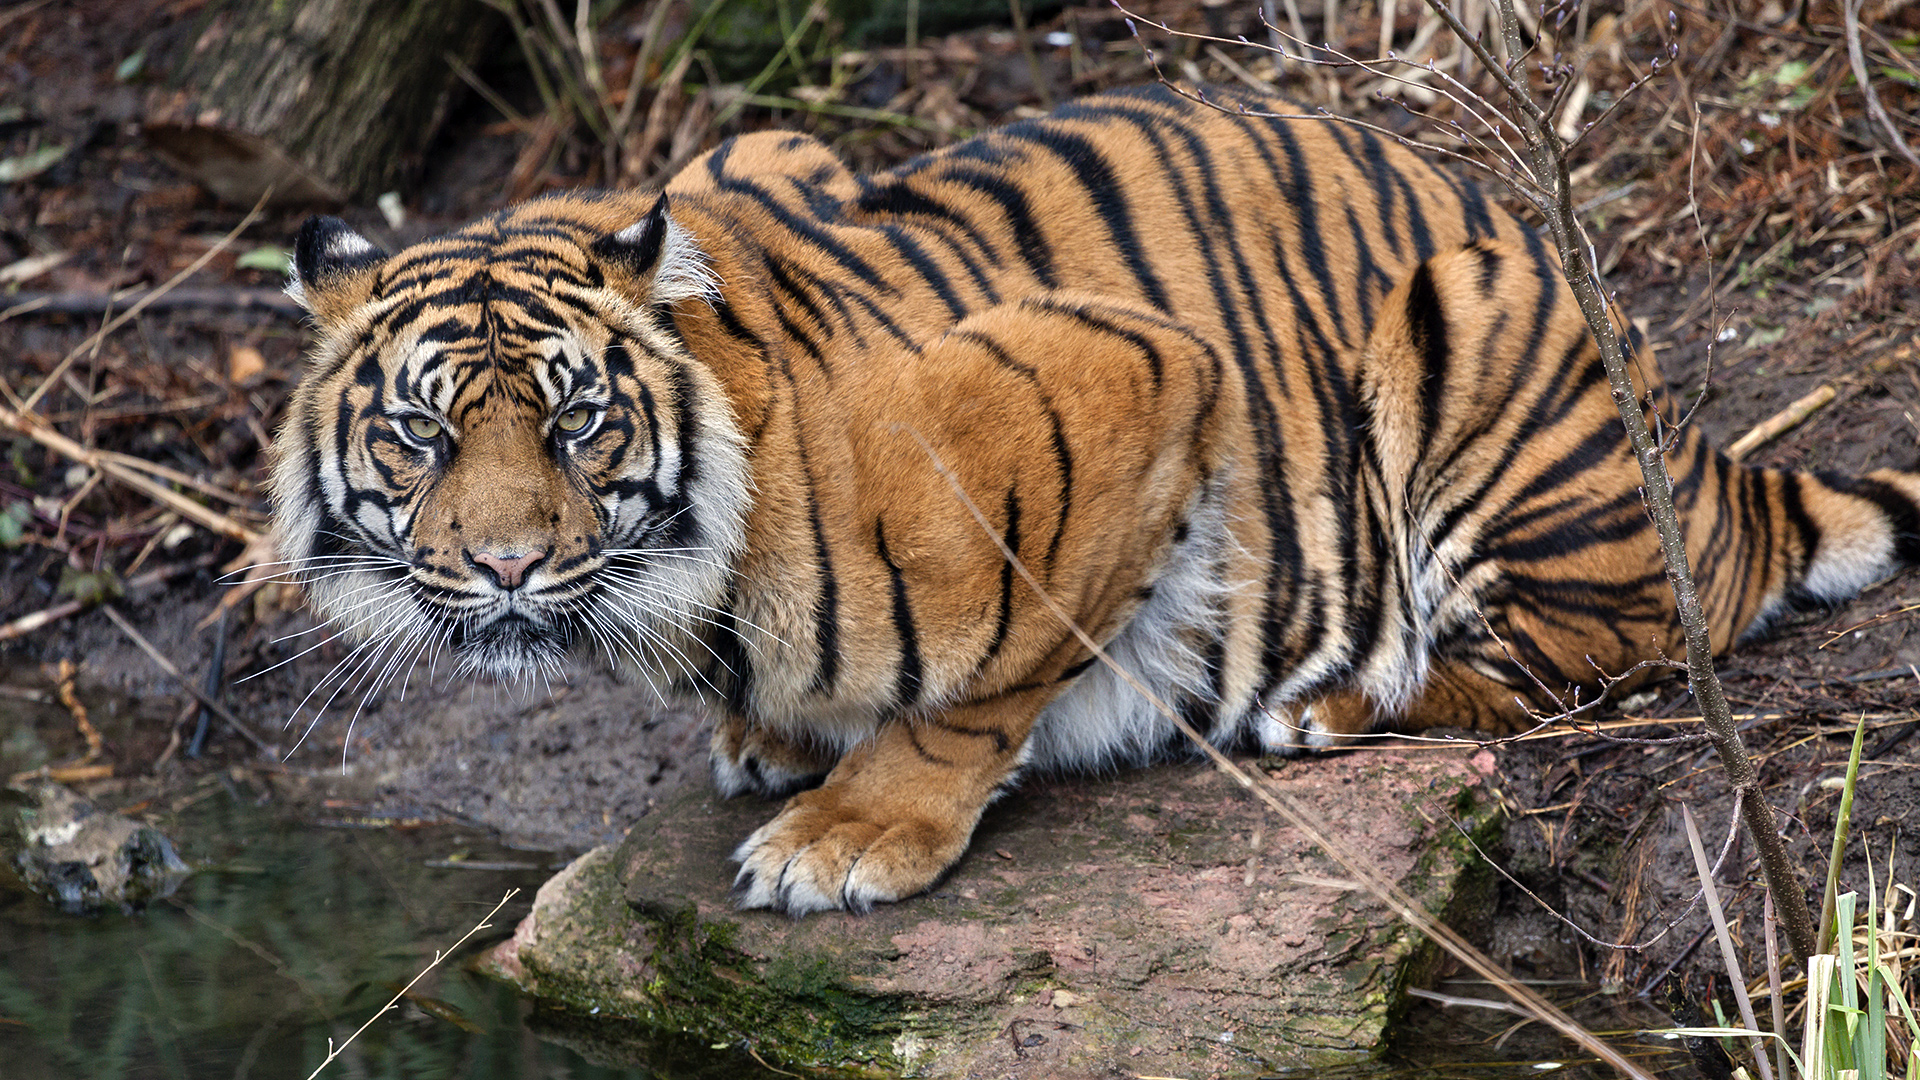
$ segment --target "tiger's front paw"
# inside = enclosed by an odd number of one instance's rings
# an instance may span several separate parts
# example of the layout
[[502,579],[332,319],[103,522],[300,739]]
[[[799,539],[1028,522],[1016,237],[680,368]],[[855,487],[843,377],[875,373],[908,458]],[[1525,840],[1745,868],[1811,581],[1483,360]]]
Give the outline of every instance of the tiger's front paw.
[[778,816],[750,836],[733,854],[741,865],[733,891],[742,908],[771,908],[795,916],[828,909],[864,912],[878,902],[896,901],[928,889],[962,856],[971,833],[971,823],[945,823],[910,817],[889,817],[850,803],[831,785],[793,797]]
[[725,716],[718,722],[710,743],[710,763],[714,785],[724,798],[750,793],[768,797],[786,795],[817,783],[833,765],[833,759],[812,747],[759,726],[752,726],[738,716]]

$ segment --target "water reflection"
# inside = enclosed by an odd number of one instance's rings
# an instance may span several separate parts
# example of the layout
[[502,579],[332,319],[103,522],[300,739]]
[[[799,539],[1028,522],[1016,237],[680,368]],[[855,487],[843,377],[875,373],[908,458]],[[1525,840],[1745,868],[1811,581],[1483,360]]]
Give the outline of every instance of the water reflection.
[[[737,1080],[777,1076],[740,1049],[635,1037],[631,1026],[530,1008],[510,990],[464,969],[463,961],[509,934],[556,863],[553,855],[503,849],[471,831],[448,826],[325,827],[287,818],[241,775],[205,777],[156,820],[198,870],[174,895],[141,914],[78,918],[60,914],[0,868],[0,1080],[186,1080],[305,1077],[386,1001],[515,887],[522,892],[468,947],[423,979],[400,1007],[377,1020],[321,1075],[344,1078],[495,1078]],[[1316,1080],[1501,1079],[1602,1076],[1591,1063],[1555,1058],[1571,1049],[1537,1024],[1510,1033],[1511,1015],[1419,1004],[1382,1061],[1313,1074]],[[1591,1027],[1616,1029],[1619,1045],[1635,1043],[1631,1029],[1661,1022],[1650,1008],[1588,1000],[1568,1003]],[[1642,1063],[1657,1074],[1689,1075],[1687,1060],[1674,1046],[1646,1045]],[[344,812],[336,824],[377,825]]]
[[[77,918],[60,914],[0,874],[0,1073],[10,1080],[129,1080],[133,1078],[304,1077],[410,979],[517,885],[523,894],[469,945],[468,954],[509,934],[552,858],[493,849],[469,833],[444,826],[411,830],[319,828],[285,822],[234,786],[219,789],[161,823],[201,872],[143,914]],[[462,969],[457,955],[419,983],[410,999],[374,1024],[323,1075],[368,1078],[651,1077],[647,1068],[598,1066],[528,1030],[525,1005],[509,990]],[[483,872],[428,866],[452,856],[494,864]]]

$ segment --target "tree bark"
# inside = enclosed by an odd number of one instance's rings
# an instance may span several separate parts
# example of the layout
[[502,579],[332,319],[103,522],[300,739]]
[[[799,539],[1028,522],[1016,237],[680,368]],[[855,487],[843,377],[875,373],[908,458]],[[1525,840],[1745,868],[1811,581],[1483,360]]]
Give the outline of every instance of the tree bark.
[[457,75],[449,56],[471,65],[502,26],[496,12],[475,0],[212,0],[202,30],[176,66],[173,85],[150,99],[145,134],[156,153],[227,201],[250,205],[271,189],[273,203],[366,200],[402,185],[416,172],[456,90]]

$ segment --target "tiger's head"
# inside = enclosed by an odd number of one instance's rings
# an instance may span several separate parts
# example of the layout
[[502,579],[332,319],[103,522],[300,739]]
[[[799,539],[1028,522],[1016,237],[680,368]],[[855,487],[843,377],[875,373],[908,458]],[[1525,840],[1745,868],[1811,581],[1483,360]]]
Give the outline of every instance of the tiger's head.
[[527,680],[582,642],[618,662],[689,677],[686,641],[722,604],[743,538],[750,488],[743,436],[717,379],[690,355],[673,326],[676,307],[709,303],[719,287],[692,237],[669,217],[666,202],[610,195],[539,199],[390,255],[334,217],[311,218],[298,236],[289,293],[311,313],[318,340],[275,443],[271,486],[280,556],[322,614],[357,643],[346,675],[383,680],[446,651],[461,670]]

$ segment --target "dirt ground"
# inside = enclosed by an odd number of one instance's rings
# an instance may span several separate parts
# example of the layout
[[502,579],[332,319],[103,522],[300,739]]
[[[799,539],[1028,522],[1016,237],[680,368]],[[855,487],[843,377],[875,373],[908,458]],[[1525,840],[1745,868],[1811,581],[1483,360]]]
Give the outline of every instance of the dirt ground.
[[[242,547],[25,435],[7,435],[0,488],[0,684],[0,762],[8,771],[80,763],[84,789],[108,803],[134,804],[214,769],[247,769],[313,813],[441,817],[479,823],[525,845],[577,849],[615,837],[672,789],[705,776],[699,719],[653,707],[649,693],[584,666],[557,688],[451,686],[416,676],[405,695],[306,702],[306,693],[343,654],[330,645],[303,654],[312,624],[277,589],[262,590],[219,621],[220,578]],[[1705,395],[1697,420],[1723,445],[1819,386],[1834,386],[1837,400],[1752,456],[1763,463],[1856,471],[1919,460],[1920,178],[1871,119],[1849,71],[1837,3],[1814,3],[1799,22],[1720,3],[1596,5],[1584,38],[1592,117],[1618,101],[1603,135],[1577,153],[1574,174],[1602,264],[1685,400]],[[199,302],[154,308],[94,345],[100,310],[54,311],[60,302],[161,283],[215,246],[244,216],[158,163],[139,135],[145,96],[166,77],[159,60],[190,39],[200,5],[190,0],[73,0],[0,10],[0,160],[44,163],[0,192],[0,378],[20,397],[57,372],[36,407],[54,429],[80,444],[168,464],[231,497],[196,496],[248,530],[263,528],[262,452],[299,365],[306,331],[286,313],[236,304],[279,287],[280,273],[239,257],[289,242],[306,210],[268,212],[189,280]],[[1489,932],[1494,955],[1525,976],[1577,979],[1632,995],[1678,974],[1696,996],[1724,989],[1705,932],[1678,807],[1690,805],[1716,851],[1727,834],[1726,783],[1687,718],[1698,711],[1672,682],[1626,713],[1671,722],[1653,743],[1570,735],[1498,747],[1514,824],[1499,862],[1513,878]],[[1864,716],[1870,729],[1854,851],[1872,852],[1876,880],[1915,881],[1907,824],[1920,800],[1920,740],[1910,740],[1920,696],[1920,576],[1907,573],[1838,609],[1798,616],[1727,661],[1722,674],[1798,858],[1822,866],[1850,724]],[[815,130],[861,166],[878,165],[1078,92],[1153,78],[1111,7],[1087,5],[1036,20],[1026,43],[1010,28],[979,29],[857,58],[834,94],[912,121],[876,124],[756,105],[695,142],[776,123]],[[399,244],[541,189],[610,179],[579,133],[508,122],[477,97],[457,107],[394,227],[369,206],[330,209]],[[1916,140],[1913,50],[1920,5],[1868,4],[1866,41],[1894,125]],[[102,597],[196,684],[220,655],[228,707],[276,750],[269,757],[215,719],[204,755],[188,756],[198,707],[104,610],[72,602]],[[1348,68],[1326,76],[1291,65],[1281,88],[1403,130],[1411,114],[1372,97],[1374,77]],[[1252,50],[1153,37],[1164,72],[1227,81],[1271,75],[1273,65]],[[1718,879],[1760,970],[1759,888],[1748,845],[1735,841]],[[1181,27],[1266,39],[1251,6],[1164,1],[1146,11]],[[95,756],[58,692],[61,660],[78,665],[74,681],[102,740]],[[1361,4],[1337,32],[1351,53],[1374,56],[1379,18]],[[621,179],[653,180],[685,147],[632,147]],[[509,57],[481,73],[531,114],[539,106]],[[603,50],[616,61],[650,6],[615,15]],[[1542,910],[1521,885],[1599,939],[1654,943],[1628,952],[1599,947]],[[1671,43],[1677,68],[1624,92]],[[655,89],[689,111],[702,106],[691,85]],[[1403,4],[1397,46],[1420,33],[1421,17]],[[1866,889],[1865,864],[1854,858],[1847,884]]]

